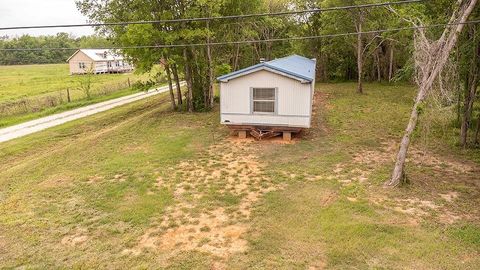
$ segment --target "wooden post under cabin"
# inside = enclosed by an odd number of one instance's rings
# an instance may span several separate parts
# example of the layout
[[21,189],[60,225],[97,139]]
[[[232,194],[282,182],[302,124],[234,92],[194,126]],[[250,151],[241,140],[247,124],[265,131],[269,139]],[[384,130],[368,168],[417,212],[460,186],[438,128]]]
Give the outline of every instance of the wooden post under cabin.
[[286,141],[291,141],[292,137],[292,133],[290,132],[283,132],[283,140]]
[[238,133],[238,137],[241,139],[246,139],[247,137],[247,131],[245,130],[240,130]]

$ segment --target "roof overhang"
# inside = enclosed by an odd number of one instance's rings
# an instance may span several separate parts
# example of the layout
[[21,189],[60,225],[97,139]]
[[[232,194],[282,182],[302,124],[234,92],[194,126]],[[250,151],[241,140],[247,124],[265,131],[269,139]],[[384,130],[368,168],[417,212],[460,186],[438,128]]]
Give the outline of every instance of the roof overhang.
[[262,63],[242,70],[221,76],[217,78],[218,81],[226,83],[234,79],[263,70],[276,74],[290,78],[301,82],[306,84],[312,82],[312,80],[308,78],[294,74],[285,70]]
[[124,59],[124,57],[120,55],[112,54],[112,58],[98,59],[93,58],[87,53],[86,53],[80,49],[78,50],[77,50],[65,61],[68,62],[76,55],[80,52],[82,52],[85,56],[89,58],[94,62],[101,62],[118,61],[123,61]]
[[75,53],[74,53],[65,61],[68,62],[72,59],[70,58],[73,58],[79,51],[80,53],[80,50],[76,50]]

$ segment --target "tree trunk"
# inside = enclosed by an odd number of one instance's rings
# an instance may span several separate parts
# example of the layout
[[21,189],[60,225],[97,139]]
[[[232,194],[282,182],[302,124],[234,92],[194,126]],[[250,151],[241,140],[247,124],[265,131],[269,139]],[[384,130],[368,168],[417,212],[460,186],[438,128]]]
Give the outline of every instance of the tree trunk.
[[237,44],[236,46],[236,50],[234,58],[233,71],[236,71],[238,69],[238,65],[240,52],[240,44]]
[[183,104],[183,100],[182,96],[181,87],[180,81],[178,73],[177,65],[174,63],[172,66],[172,71],[176,86],[177,94],[177,103],[179,106]]
[[473,39],[474,44],[473,49],[469,70],[466,75],[465,84],[465,93],[464,102],[463,106],[464,108],[461,125],[460,134],[460,144],[464,147],[466,147],[468,143],[468,131],[470,127],[473,108],[474,101],[478,86],[479,80],[479,67],[480,47],[476,40],[475,26],[470,28],[469,35],[469,39]]
[[[172,109],[174,110],[178,109],[177,108],[175,100],[174,92],[173,88],[173,84],[171,74],[170,65],[168,64],[166,64],[164,65],[167,76],[168,83],[169,87],[169,91],[171,100]],[[164,60],[167,61],[169,60]]]
[[476,145],[480,144],[480,113],[478,116],[477,122],[477,126],[475,136],[475,143]]
[[390,51],[389,68],[389,73],[388,78],[389,82],[391,82],[393,78],[393,70],[394,54],[394,47],[392,46],[390,46]]
[[[459,14],[454,13],[449,21],[452,23],[458,22],[454,29],[446,28],[438,41],[438,45],[433,48],[434,52],[430,52],[436,57],[428,62],[428,66],[424,67],[426,70],[419,85],[419,91],[411,113],[410,119],[401,142],[400,148],[398,153],[397,158],[391,179],[385,183],[385,186],[391,187],[395,187],[399,185],[406,179],[404,171],[406,158],[411,136],[416,126],[418,119],[418,108],[423,100],[446,63],[452,49],[456,44],[459,34],[462,30],[466,21],[476,4],[477,0],[471,0],[469,1],[461,2],[459,6]],[[423,31],[422,28],[416,31]],[[423,32],[420,33],[424,36]]]
[[193,112],[193,86],[191,73],[189,61],[188,55],[187,48],[183,48],[183,55],[185,63],[185,77],[187,85],[187,98],[186,96],[187,102],[187,109],[189,112]]
[[363,51],[362,36],[361,31],[362,33],[362,23],[360,18],[357,27],[357,61],[358,77],[357,92],[361,94],[363,93],[363,83],[362,79],[363,75]]
[[[478,86],[478,74],[470,74],[467,85],[466,90],[464,102],[464,110],[462,118],[460,137],[460,141],[461,145],[465,147],[468,142],[468,130],[470,126],[473,105],[475,98],[476,91]],[[475,70],[471,72],[476,72]]]
[[380,82],[381,80],[382,75],[381,74],[381,69],[380,58],[380,54],[378,50],[378,48],[376,54],[375,58],[376,56],[377,72],[377,81]]
[[[416,127],[419,114],[418,108],[424,98],[420,98],[420,92],[419,96],[414,104],[405,134],[402,139],[399,151],[397,157],[394,169],[392,174],[392,178],[384,185],[389,186],[397,186],[402,183],[406,182],[406,178],[404,170],[406,159],[407,152],[410,144],[411,136]],[[423,90],[420,91],[423,92]]]
[[459,88],[458,92],[457,101],[457,124],[460,123],[461,125],[461,104],[462,96],[462,92]]
[[[214,81],[213,76],[214,78],[213,64],[211,51],[210,40],[210,32],[207,33],[207,50],[208,70],[208,92],[206,100],[207,102],[205,107],[209,109],[213,107],[214,96],[214,92],[213,85]],[[207,30],[209,31],[209,21],[207,21]]]
[[324,82],[325,82],[328,80],[327,69],[327,60],[325,55],[322,51],[323,44],[320,39],[319,43],[317,51],[318,51],[317,67],[318,73],[317,73],[319,77],[319,81]]

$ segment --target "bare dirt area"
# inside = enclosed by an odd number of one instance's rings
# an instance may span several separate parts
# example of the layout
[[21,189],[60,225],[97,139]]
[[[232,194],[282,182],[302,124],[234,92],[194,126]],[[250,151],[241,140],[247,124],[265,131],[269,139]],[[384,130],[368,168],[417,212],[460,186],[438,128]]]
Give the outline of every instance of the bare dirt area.
[[247,241],[243,238],[250,226],[249,222],[252,211],[256,204],[265,193],[282,188],[282,186],[273,183],[263,172],[263,166],[259,161],[256,155],[255,142],[248,140],[225,140],[209,148],[204,155],[197,159],[183,162],[174,167],[169,168],[168,172],[159,173],[156,189],[168,188],[173,191],[176,203],[167,209],[163,219],[157,221],[156,225],[147,230],[139,240],[136,247],[124,250],[125,254],[139,255],[146,249],[158,251],[172,256],[181,251],[189,251],[194,250],[209,253],[221,259],[226,259],[231,255],[238,252],[245,252],[248,248]]
[[72,235],[68,235],[62,238],[61,242],[63,245],[72,246],[80,245],[88,240],[88,236],[84,234],[86,232],[77,232],[77,233]]
[[[441,223],[451,224],[460,220],[467,221],[478,221],[480,211],[458,203],[460,197],[462,202],[480,203],[479,198],[478,186],[480,182],[480,166],[472,162],[455,160],[432,152],[413,147],[409,152],[408,166],[410,177],[415,179],[414,187],[404,189],[398,194],[393,194],[378,187],[372,187],[376,191],[370,193],[369,200],[375,204],[407,215],[419,221],[425,219],[434,218]],[[397,147],[397,143],[392,141],[382,143],[382,147],[378,150],[365,150],[354,155],[353,160],[359,167],[345,173],[345,164],[337,164],[334,174],[343,184],[348,185],[354,182],[365,183],[374,172],[374,170],[385,164],[394,164]],[[419,167],[422,171],[416,171]]]

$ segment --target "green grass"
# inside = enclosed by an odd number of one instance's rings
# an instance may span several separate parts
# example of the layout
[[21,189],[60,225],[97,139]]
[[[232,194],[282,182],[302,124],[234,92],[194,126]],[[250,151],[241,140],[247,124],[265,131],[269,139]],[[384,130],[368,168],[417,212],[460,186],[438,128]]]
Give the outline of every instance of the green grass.
[[[78,78],[82,76],[71,76],[69,73],[69,68],[68,64],[49,64],[45,65],[30,65],[8,66],[0,66],[0,102],[13,101],[22,98],[29,97],[36,97],[48,94],[57,94],[61,91],[64,95],[67,88],[72,89],[72,98],[83,97],[83,92],[74,90],[79,86]],[[93,85],[96,90],[114,83],[125,82],[130,77],[132,81],[136,80],[140,76],[126,73],[128,74],[101,74],[93,76]]]
[[[154,217],[161,217],[165,207],[173,203],[170,189],[157,189],[154,185],[157,173],[185,158],[193,157],[198,151],[191,146],[202,148],[210,142],[208,131],[201,127],[207,116],[168,113],[169,104],[159,105],[159,97],[151,100],[134,104],[83,120],[77,121],[15,141],[0,145],[0,158],[3,171],[0,176],[0,192],[2,200],[0,207],[0,232],[7,242],[15,240],[15,244],[10,245],[8,255],[0,255],[3,266],[11,266],[27,264],[41,268],[58,266],[64,263],[73,266],[94,267],[98,265],[108,265],[114,261],[123,247],[131,245]],[[92,245],[85,250],[64,250],[55,244],[70,230],[81,228],[95,234]],[[110,257],[102,255],[98,258],[94,253],[102,253],[111,248],[115,250]],[[92,255],[92,260],[83,261],[86,252]],[[33,247],[27,251],[22,249],[27,246]],[[116,179],[115,175],[122,175],[121,180]]]
[[89,99],[84,98],[79,100],[73,101],[69,103],[64,103],[54,107],[47,108],[38,112],[35,112],[23,114],[9,116],[5,116],[0,119],[0,128],[6,127],[28,121],[58,113],[78,108],[97,103],[124,96],[137,92],[129,88],[120,90],[108,95],[96,96]]
[[[461,180],[457,176],[437,175],[430,176],[417,172],[420,168],[410,165],[406,168],[413,183],[411,188],[390,191],[381,189],[382,182],[387,180],[393,164],[389,162],[370,165],[352,163],[352,156],[362,150],[381,150],[381,142],[392,140],[398,141],[407,122],[413,93],[411,86],[392,86],[377,84],[368,84],[365,95],[356,95],[352,83],[339,84],[320,84],[317,88],[328,95],[328,108],[320,109],[319,125],[324,125],[327,130],[310,132],[300,143],[283,147],[269,146],[263,150],[265,160],[269,160],[271,175],[278,175],[278,171],[294,172],[298,174],[334,176],[334,164],[345,163],[347,170],[362,169],[373,171],[366,184],[355,182],[345,187],[337,182],[338,177],[306,184],[303,179],[297,179],[285,191],[268,195],[265,205],[258,210],[254,230],[249,239],[252,244],[252,250],[243,256],[236,256],[233,268],[304,269],[310,266],[324,267],[334,269],[476,269],[480,262],[478,255],[480,251],[478,226],[467,222],[465,226],[443,224],[431,217],[419,218],[420,225],[408,225],[408,216],[374,204],[367,198],[379,194],[391,199],[408,197],[430,200],[433,194],[449,191],[436,181],[449,181],[449,189],[468,185],[468,193],[474,197],[462,193],[463,199],[455,202],[466,206],[450,205],[446,209],[460,212],[472,210],[478,202],[479,189],[474,183],[475,173]],[[462,156],[459,151],[454,150],[444,140],[431,138],[436,150],[443,156],[463,161],[466,157],[474,160],[478,153],[474,150],[464,151]],[[414,145],[418,143],[418,134],[414,139]],[[331,197],[331,201],[325,202],[325,197]],[[357,198],[350,202],[349,197]],[[475,202],[466,202],[472,198]]]
[[[388,178],[392,164],[388,161],[378,161],[371,164],[354,162],[357,154],[365,151],[382,152],[384,142],[399,140],[407,120],[414,91],[410,85],[365,84],[366,95],[355,95],[355,83],[318,84],[323,101],[319,101],[315,127],[305,133],[301,141],[294,144],[255,143],[251,153],[260,157],[266,177],[274,183],[286,185],[284,189],[267,193],[257,204],[248,223],[249,231],[241,237],[248,240],[248,251],[223,258],[194,250],[175,252],[149,248],[136,255],[122,254],[123,249],[135,247],[146,230],[155,227],[177,200],[170,184],[182,182],[188,170],[169,175],[181,161],[206,162],[216,157],[206,150],[228,136],[226,130],[218,125],[218,111],[191,114],[170,112],[163,95],[70,123],[0,145],[0,267],[53,268],[126,268],[211,269],[214,262],[220,261],[229,269],[305,269],[309,267],[336,269],[477,269],[480,263],[479,192],[474,173],[456,174],[442,168],[416,165],[410,162],[406,168],[412,184],[395,190],[384,189],[380,186]],[[192,210],[199,213],[210,207],[224,207],[231,210],[240,204],[242,198],[230,192],[221,192],[224,183],[219,182],[202,190],[184,184],[187,193],[203,195],[200,206]],[[478,171],[477,150],[457,150],[445,140],[432,138],[436,145],[431,150],[438,158],[473,165]],[[422,217],[415,217],[392,210],[398,199],[415,199],[432,201],[441,208],[432,210]],[[88,235],[84,243],[73,246],[62,244],[62,240],[71,235]],[[346,186],[340,180],[356,177],[355,169],[369,172],[366,182],[353,181]],[[452,223],[441,222],[440,214],[451,212],[462,218]],[[438,194],[457,191],[460,196],[452,203],[445,202]],[[202,233],[214,233],[217,228],[200,224]],[[182,225],[183,220],[177,219],[166,226],[171,229]],[[343,177],[333,173],[338,164],[343,164]],[[211,239],[202,237],[198,246],[210,245]],[[413,141],[413,148],[422,146],[417,133]],[[159,176],[163,177],[164,187],[155,186]],[[386,202],[375,204],[373,198],[384,198]]]
[[[84,92],[79,89],[80,84],[79,80],[84,79],[81,75],[70,76],[69,72],[69,68],[68,64],[50,64],[46,65],[31,65],[9,66],[0,66],[0,106],[21,100],[28,100],[27,107],[35,107],[38,109],[30,108],[25,112],[20,104],[15,113],[10,113],[0,114],[0,128],[9,126],[41,117],[92,104],[135,93],[139,91],[131,87],[129,89],[127,81],[130,80],[131,84],[137,81],[144,81],[149,79],[149,75],[145,74],[139,75],[131,73],[123,74],[98,74],[92,76],[92,94],[91,98],[87,98]],[[41,98],[50,97],[57,98],[61,96],[62,102],[54,106],[48,105],[44,105],[45,101],[40,101]],[[71,102],[67,102],[67,88],[70,89]]]

